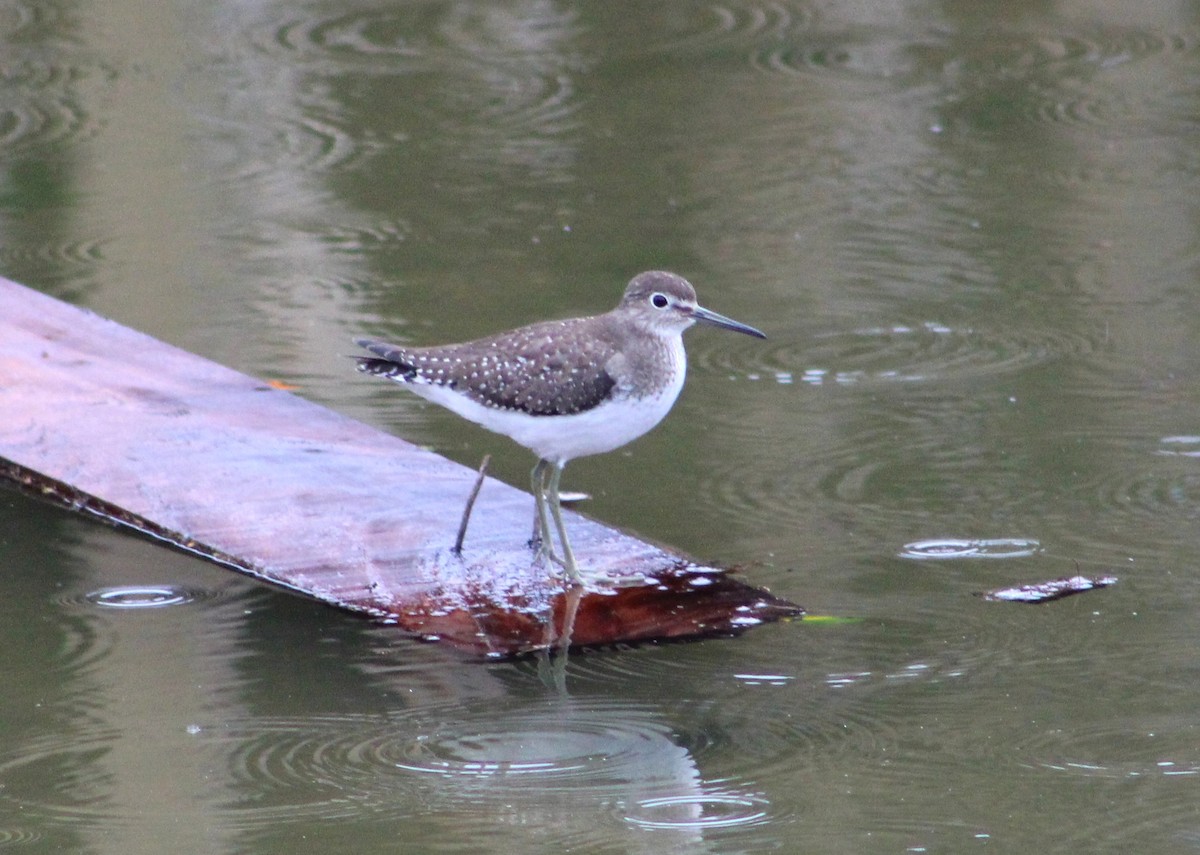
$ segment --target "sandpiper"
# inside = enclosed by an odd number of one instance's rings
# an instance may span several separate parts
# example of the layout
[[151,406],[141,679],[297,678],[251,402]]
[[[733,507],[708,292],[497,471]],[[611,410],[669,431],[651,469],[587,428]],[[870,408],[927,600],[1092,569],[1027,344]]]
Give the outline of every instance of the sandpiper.
[[[564,465],[571,459],[611,451],[645,434],[666,416],[684,385],[687,361],[681,334],[698,321],[765,339],[761,331],[699,306],[693,286],[680,275],[650,270],[631,279],[617,308],[596,316],[538,323],[468,342],[427,347],[409,347],[362,339],[356,342],[375,356],[357,358],[358,370],[401,382],[415,393],[493,431],[503,434],[539,455],[531,477],[535,506],[538,555],[562,566],[575,584],[582,582],[561,515],[559,484]],[[552,516],[563,556],[555,555],[550,528]]]

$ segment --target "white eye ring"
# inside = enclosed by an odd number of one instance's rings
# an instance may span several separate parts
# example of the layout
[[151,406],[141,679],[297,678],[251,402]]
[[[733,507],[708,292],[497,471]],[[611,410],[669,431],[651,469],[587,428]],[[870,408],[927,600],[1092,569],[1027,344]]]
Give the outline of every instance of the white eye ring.
[[656,292],[650,296],[650,301],[653,306],[659,309],[664,309],[668,307],[670,303],[668,297],[660,292]]

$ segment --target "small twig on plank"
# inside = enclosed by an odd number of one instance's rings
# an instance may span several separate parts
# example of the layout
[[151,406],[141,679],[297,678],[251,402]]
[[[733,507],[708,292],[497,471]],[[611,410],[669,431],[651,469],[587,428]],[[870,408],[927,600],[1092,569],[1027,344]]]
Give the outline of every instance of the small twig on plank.
[[485,478],[490,461],[490,454],[484,456],[473,488],[466,502],[455,543],[451,551],[456,555],[461,556],[467,528],[474,505]]

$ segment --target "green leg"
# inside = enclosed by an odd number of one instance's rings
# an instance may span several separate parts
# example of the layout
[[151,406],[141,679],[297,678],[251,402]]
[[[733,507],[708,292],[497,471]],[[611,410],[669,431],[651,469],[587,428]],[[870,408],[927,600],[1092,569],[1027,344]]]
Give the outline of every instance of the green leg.
[[542,484],[541,461],[537,464],[534,468],[531,477],[531,490],[535,503],[532,532],[527,545],[540,554],[543,545],[546,541],[540,490]]
[[559,484],[565,463],[561,462],[553,465],[549,481],[549,494],[547,498],[557,531],[564,558],[562,564],[572,582],[576,584],[582,584],[582,579],[577,567],[561,514],[561,504],[559,492]]
[[552,561],[560,561],[554,553],[549,517],[546,505],[547,501],[546,492],[547,470],[554,465],[549,461],[542,458],[535,466],[532,471],[531,480],[532,491],[535,499],[535,528],[534,537],[531,542],[537,550],[539,557],[543,556]]

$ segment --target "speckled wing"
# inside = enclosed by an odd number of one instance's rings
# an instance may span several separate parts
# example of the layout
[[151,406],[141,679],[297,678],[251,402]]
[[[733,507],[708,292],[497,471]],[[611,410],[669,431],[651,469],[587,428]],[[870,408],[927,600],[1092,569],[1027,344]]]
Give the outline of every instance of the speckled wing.
[[412,384],[444,386],[488,407],[540,416],[570,415],[590,410],[609,398],[617,382],[606,368],[616,348],[605,336],[579,335],[579,325],[589,323],[589,318],[537,324],[466,343],[424,348],[405,348],[362,339],[357,343],[379,358],[358,358],[358,370]]

